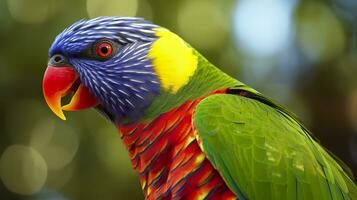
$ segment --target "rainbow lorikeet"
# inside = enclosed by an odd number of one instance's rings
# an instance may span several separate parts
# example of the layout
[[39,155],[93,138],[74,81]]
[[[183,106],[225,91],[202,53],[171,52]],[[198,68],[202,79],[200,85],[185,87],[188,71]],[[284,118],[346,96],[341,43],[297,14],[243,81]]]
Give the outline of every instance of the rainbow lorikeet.
[[[43,90],[46,101],[54,113],[62,119],[66,119],[62,110],[73,111],[94,107],[118,127],[122,140],[128,150],[133,167],[139,174],[140,182],[146,199],[294,199],[321,200],[357,199],[357,187],[349,170],[317,142],[306,128],[294,115],[272,100],[219,70],[188,44],[175,34],[164,28],[139,18],[117,17],[100,17],[94,19],[77,21],[57,36],[49,51],[49,62],[43,79]],[[73,93],[70,103],[61,108],[61,97]]]

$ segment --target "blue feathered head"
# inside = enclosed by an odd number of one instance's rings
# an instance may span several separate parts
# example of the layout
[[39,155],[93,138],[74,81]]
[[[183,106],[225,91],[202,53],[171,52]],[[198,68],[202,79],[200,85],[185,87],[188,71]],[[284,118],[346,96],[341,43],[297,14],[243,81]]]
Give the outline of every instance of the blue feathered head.
[[[56,38],[49,51],[49,66],[60,69],[64,66],[73,68],[79,79],[75,81],[82,83],[89,90],[87,93],[92,95],[98,101],[91,101],[97,103],[100,109],[108,115],[117,119],[125,117],[134,118],[139,117],[140,111],[149,105],[153,97],[159,93],[160,87],[158,79],[153,70],[152,62],[147,56],[151,45],[157,38],[154,34],[154,30],[158,26],[139,18],[101,17],[89,20],[82,20],[75,23],[66,29],[60,34]],[[91,105],[77,105],[74,99],[65,109],[70,110],[75,110],[84,108]]]
[[[143,19],[123,17],[101,17],[93,19],[78,21],[58,35],[49,50],[49,62],[43,82],[43,89],[45,98],[51,109],[64,120],[63,110],[77,110],[95,106],[113,120],[118,121],[125,119],[131,121],[141,118],[146,109],[162,91],[174,94],[181,88],[188,83],[196,68],[197,60],[191,49],[181,38],[169,31]],[[72,91],[74,95],[68,105],[61,107],[61,97],[66,95]]]

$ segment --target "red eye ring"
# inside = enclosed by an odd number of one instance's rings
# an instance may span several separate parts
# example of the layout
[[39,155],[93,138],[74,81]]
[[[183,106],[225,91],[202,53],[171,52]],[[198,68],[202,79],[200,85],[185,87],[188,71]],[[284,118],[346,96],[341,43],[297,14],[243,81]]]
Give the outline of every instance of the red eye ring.
[[98,43],[96,50],[98,56],[102,58],[107,58],[112,55],[113,49],[112,45],[108,42],[103,42],[99,44]]

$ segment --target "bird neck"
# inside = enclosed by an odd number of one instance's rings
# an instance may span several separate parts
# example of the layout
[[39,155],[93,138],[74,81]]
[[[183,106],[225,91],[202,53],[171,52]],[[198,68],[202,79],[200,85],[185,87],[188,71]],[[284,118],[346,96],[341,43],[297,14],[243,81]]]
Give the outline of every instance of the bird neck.
[[[134,169],[138,171],[141,185],[146,199],[170,199],[174,198],[185,199],[202,199],[210,194],[217,198],[222,196],[234,198],[234,194],[230,191],[220,176],[207,159],[203,151],[202,152],[196,139],[197,131],[192,125],[192,115],[197,104],[201,101],[202,97],[193,101],[189,101],[161,115],[149,123],[141,123],[126,125],[119,125],[119,130],[122,140],[128,151]],[[213,93],[224,93],[225,90],[220,90]],[[209,194],[213,191],[220,191],[219,193]]]
[[208,94],[216,90],[224,88],[232,87],[237,85],[241,85],[242,83],[235,79],[234,79],[218,69],[197,52],[198,51],[193,50],[193,52],[197,57],[197,65],[196,69],[194,73],[186,85],[181,88],[175,93],[168,92],[162,89],[159,95],[155,98],[151,104],[144,112],[145,113],[142,120],[148,122],[155,118],[161,114],[166,112],[173,108],[178,106],[189,100],[194,100],[198,98]]

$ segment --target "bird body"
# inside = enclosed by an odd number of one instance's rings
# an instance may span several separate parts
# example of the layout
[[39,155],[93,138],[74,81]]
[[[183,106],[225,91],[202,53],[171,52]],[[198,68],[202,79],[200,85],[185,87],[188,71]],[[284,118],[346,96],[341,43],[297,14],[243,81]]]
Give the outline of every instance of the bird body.
[[[49,106],[60,118],[64,119],[62,109],[72,111],[93,107],[99,111],[118,127],[122,140],[128,151],[134,168],[139,174],[140,182],[146,199],[312,199],[326,199],[330,200],[357,199],[357,188],[352,175],[346,167],[319,144],[296,116],[269,98],[219,70],[177,35],[164,28],[138,18],[101,17],[95,19],[79,21],[68,28],[58,36],[50,49],[50,59],[43,83],[44,96]],[[61,108],[61,97],[69,94],[72,90],[74,94],[71,103]]]

